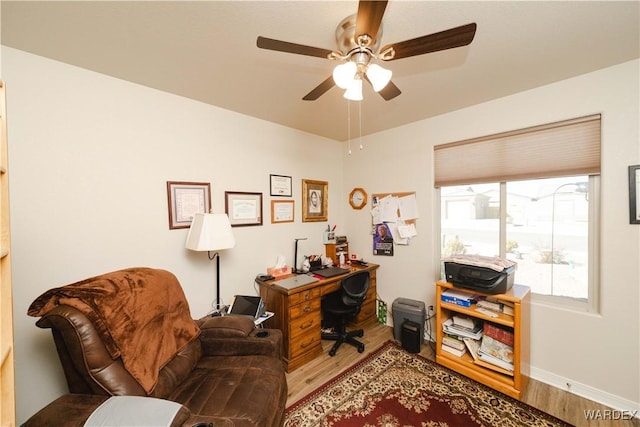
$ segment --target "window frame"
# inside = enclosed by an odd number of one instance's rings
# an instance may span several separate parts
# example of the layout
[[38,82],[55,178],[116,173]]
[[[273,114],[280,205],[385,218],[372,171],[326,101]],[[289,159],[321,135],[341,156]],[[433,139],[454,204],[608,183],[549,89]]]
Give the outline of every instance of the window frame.
[[[589,264],[587,286],[588,292],[586,300],[562,296],[547,295],[531,292],[532,302],[536,304],[590,313],[599,314],[600,306],[600,212],[600,175],[590,175],[588,179],[589,193],[589,219],[588,230],[589,234],[587,247]],[[499,183],[500,198],[498,244],[500,258],[506,258],[507,227],[507,203],[505,203],[507,195],[507,180]],[[440,279],[444,280],[444,269],[442,261],[442,211],[441,188],[436,186],[435,191],[437,228],[438,232],[437,246],[434,251],[437,258],[436,269],[440,274]]]

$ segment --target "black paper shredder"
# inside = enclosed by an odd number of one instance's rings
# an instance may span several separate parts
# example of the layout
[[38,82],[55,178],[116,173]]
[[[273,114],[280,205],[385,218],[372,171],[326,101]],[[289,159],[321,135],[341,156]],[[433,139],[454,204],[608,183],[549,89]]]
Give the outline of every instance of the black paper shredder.
[[405,320],[402,325],[401,338],[401,343],[403,348],[407,351],[411,353],[419,353],[421,349],[421,344],[422,340],[420,334],[421,328],[419,324],[408,320]]
[[392,305],[392,310],[394,330],[394,337],[396,341],[403,342],[403,326],[407,321],[417,326],[419,329],[417,334],[418,338],[418,346],[421,346],[424,335],[424,327],[426,319],[426,314],[425,303],[421,301],[404,298],[396,298]]

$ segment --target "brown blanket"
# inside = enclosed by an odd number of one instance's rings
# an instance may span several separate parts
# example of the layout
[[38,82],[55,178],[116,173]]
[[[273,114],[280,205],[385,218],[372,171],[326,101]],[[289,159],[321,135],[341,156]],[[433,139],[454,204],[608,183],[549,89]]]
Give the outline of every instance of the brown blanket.
[[149,394],[156,385],[159,371],[185,346],[200,334],[200,329],[191,317],[189,307],[177,278],[169,271],[146,268],[132,268],[106,274],[65,286],[48,290],[34,301],[29,308],[27,314],[35,317],[42,316],[57,305],[69,305],[79,310],[89,318],[101,335],[106,346],[113,358],[121,357],[124,366]]

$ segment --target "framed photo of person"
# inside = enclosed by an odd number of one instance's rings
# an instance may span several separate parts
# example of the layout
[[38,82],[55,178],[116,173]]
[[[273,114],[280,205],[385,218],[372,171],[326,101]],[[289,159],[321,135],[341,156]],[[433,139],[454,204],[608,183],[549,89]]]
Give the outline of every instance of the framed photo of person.
[[302,222],[320,222],[328,220],[328,182],[302,179]]

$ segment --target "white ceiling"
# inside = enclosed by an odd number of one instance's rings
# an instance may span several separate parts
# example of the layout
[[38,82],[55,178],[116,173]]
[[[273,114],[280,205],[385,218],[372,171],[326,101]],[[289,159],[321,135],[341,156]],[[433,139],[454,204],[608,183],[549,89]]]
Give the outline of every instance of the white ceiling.
[[[334,32],[342,18],[357,12],[357,1],[104,1],[1,1],[1,40],[4,45],[255,117],[337,140],[347,140],[347,102],[336,86],[316,101],[302,101],[302,97],[329,76],[335,62],[319,58],[258,49],[255,38],[262,36],[331,50],[336,49]],[[474,22],[479,26],[475,38],[469,46],[381,64],[394,72],[393,81],[403,93],[396,98],[386,102],[367,86],[361,108],[363,135],[391,128],[634,59],[640,56],[639,1],[414,1],[390,0],[384,16],[382,46]],[[352,136],[358,132],[358,103],[351,102]]]

